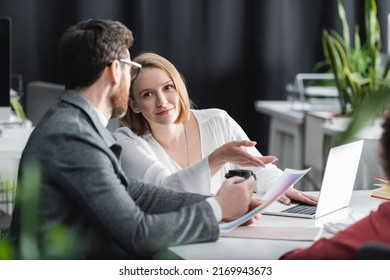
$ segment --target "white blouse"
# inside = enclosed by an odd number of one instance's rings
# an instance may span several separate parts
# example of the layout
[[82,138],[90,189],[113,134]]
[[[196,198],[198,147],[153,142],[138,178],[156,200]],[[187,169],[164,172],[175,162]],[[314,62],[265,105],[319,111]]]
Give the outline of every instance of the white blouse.
[[[203,159],[197,163],[183,169],[174,161],[149,132],[141,137],[138,136],[127,127],[121,127],[116,130],[114,134],[122,148],[121,161],[123,169],[129,177],[141,181],[177,191],[192,192],[209,195],[217,192],[225,179],[225,174],[231,169],[250,169],[255,173],[257,178],[255,191],[263,193],[281,176],[282,171],[273,164],[269,164],[264,167],[255,167],[251,168],[238,166],[230,163],[226,164],[211,178],[208,160],[208,155],[217,148],[230,141],[243,140],[250,140],[243,130],[234,119],[229,116],[226,111],[219,109],[204,109],[192,111],[199,124],[201,149]],[[261,156],[260,152],[254,147],[244,148],[250,153],[256,156]]]

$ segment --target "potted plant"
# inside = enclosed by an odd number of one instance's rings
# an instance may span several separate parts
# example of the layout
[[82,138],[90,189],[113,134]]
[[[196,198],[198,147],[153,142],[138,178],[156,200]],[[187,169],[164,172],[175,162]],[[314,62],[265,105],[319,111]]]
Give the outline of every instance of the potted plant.
[[327,64],[335,77],[335,83],[339,92],[340,110],[341,115],[348,115],[365,104],[368,97],[375,91],[389,86],[384,82],[389,72],[389,58],[384,68],[380,57],[380,53],[382,46],[381,42],[379,22],[377,18],[377,8],[375,0],[365,0],[365,29],[366,41],[362,44],[359,33],[359,26],[356,25],[354,31],[354,46],[351,45],[350,38],[350,33],[345,11],[341,0],[338,0],[338,11],[343,30],[343,36],[339,35],[335,30],[323,30],[322,37],[322,42],[324,54]]

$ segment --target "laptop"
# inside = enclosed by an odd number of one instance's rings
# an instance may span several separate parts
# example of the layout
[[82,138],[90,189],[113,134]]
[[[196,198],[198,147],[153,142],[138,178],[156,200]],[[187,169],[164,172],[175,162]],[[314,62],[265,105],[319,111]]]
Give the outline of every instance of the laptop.
[[357,141],[331,148],[328,157],[321,187],[318,199],[318,203],[316,206],[293,203],[286,205],[278,201],[276,201],[267,207],[263,213],[263,214],[304,218],[318,218],[340,209],[348,206],[350,201],[361,156],[363,148],[364,140]]

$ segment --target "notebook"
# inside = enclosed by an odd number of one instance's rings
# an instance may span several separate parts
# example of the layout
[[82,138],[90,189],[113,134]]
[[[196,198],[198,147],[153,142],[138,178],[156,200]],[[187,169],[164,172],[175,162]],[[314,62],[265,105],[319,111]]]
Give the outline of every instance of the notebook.
[[317,206],[313,206],[294,203],[289,205],[285,205],[278,201],[276,201],[267,208],[262,214],[307,218],[318,218],[340,209],[348,206],[350,201],[360,160],[363,148],[364,140],[360,140],[335,147],[330,150],[327,161],[318,200]]

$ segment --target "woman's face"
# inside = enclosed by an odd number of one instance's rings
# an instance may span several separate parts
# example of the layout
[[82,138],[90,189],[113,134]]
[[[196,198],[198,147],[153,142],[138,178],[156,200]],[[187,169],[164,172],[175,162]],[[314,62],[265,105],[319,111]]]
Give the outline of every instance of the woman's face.
[[180,112],[180,108],[179,95],[171,79],[165,71],[158,68],[145,67],[141,70],[138,76],[133,83],[132,88],[134,96],[130,99],[129,103],[132,109],[136,113],[141,113],[149,123],[149,125],[158,124],[173,124],[176,120]]

